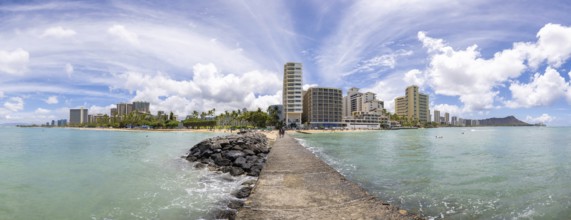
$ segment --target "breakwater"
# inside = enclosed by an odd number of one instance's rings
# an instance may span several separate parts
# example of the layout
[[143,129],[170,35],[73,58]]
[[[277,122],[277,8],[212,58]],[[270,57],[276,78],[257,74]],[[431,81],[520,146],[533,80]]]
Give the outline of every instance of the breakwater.
[[348,180],[301,145],[294,139],[287,135],[277,139],[269,153],[267,162],[250,196],[237,214],[237,219],[421,219],[421,218],[382,201],[371,195],[356,184]]

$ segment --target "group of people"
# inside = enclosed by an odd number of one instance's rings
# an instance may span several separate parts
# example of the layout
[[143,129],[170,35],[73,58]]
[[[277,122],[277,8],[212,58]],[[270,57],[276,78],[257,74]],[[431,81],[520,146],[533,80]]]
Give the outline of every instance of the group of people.
[[279,138],[284,137],[285,133],[285,128],[283,127],[279,129],[279,134],[278,132],[279,136],[278,135]]

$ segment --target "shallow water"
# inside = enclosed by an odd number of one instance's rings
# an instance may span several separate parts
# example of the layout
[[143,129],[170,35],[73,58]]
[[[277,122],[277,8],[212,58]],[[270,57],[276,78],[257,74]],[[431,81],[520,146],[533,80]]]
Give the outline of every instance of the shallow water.
[[447,128],[349,133],[295,134],[301,143],[342,173],[382,199],[429,218],[436,219],[571,219],[571,128],[529,127],[509,127],[483,128]]
[[128,132],[83,130],[52,128],[13,128],[0,128],[0,219],[191,219],[208,218],[209,213],[216,208],[226,206],[221,202],[230,198],[230,192],[238,187],[247,177],[226,181],[231,178],[192,168],[192,164],[179,157],[186,154],[189,148],[203,139],[221,134],[211,133],[160,132]]

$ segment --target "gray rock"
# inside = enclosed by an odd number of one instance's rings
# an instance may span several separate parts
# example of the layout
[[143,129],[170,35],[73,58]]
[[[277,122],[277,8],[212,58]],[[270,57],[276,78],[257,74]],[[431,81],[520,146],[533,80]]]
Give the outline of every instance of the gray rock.
[[244,155],[246,154],[241,151],[235,150],[232,150],[224,152],[223,156],[231,160],[235,160],[236,158],[246,156]]
[[241,167],[246,163],[246,159],[243,157],[239,157],[234,161],[234,165]]
[[240,200],[231,200],[228,205],[229,208],[232,209],[238,209],[244,206],[244,201]]
[[239,190],[233,193],[234,196],[241,199],[244,198],[248,197],[250,195],[252,188],[253,187],[246,186],[244,187],[243,187]]
[[238,167],[231,167],[230,170],[230,174],[233,176],[237,176],[241,175],[245,173],[244,170]]
[[222,158],[223,159],[215,160],[215,164],[219,166],[227,166],[231,165],[232,161],[228,159]]
[[252,150],[248,149],[246,149],[242,151],[247,155],[255,155],[255,154]]

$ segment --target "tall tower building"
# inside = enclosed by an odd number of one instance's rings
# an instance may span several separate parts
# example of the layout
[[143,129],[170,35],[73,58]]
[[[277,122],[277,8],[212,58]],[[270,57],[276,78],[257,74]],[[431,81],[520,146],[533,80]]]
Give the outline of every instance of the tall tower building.
[[150,103],[148,102],[138,101],[134,101],[132,105],[133,105],[133,111],[138,111],[136,112],[150,114]]
[[127,115],[131,113],[133,110],[133,104],[124,103],[121,103],[117,104],[117,116]]
[[444,119],[445,117],[444,123],[448,125],[449,123],[450,125],[450,116],[448,112],[447,111],[444,115]]
[[441,111],[436,110],[434,110],[434,122],[440,124],[441,122],[440,117],[441,119],[440,112]]
[[302,105],[303,101],[302,92],[303,92],[302,85],[302,63],[297,63],[289,62],[284,65],[283,92],[283,96],[282,98],[285,115],[285,122],[287,126],[292,127],[300,127],[301,125],[302,115],[303,109]]
[[423,122],[430,122],[429,100],[429,96],[425,94],[419,93],[418,86],[413,85],[406,88],[405,92],[405,96],[395,98],[395,113],[400,116],[404,116],[411,120],[417,120],[422,123]]
[[81,124],[88,123],[88,109],[84,109],[83,107],[79,109],[70,109],[70,114],[69,123],[72,124]]

